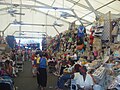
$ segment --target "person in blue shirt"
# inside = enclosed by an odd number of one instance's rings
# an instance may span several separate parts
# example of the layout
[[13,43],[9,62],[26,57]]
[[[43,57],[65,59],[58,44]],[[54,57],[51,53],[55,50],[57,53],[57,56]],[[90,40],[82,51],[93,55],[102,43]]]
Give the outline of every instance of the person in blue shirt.
[[47,82],[47,69],[48,61],[47,63],[46,53],[43,52],[42,56],[40,60],[40,62],[38,66],[38,72],[39,82],[39,86],[42,88],[39,90],[45,90],[45,89]]

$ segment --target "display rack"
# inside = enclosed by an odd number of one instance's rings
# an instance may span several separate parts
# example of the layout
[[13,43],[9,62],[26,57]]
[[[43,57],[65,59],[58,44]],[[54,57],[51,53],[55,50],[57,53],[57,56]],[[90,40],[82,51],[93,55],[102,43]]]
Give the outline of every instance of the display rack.
[[117,76],[111,83],[108,87],[108,89],[113,90],[115,88],[118,90],[120,90],[120,84],[119,86],[120,80],[120,78],[119,80],[120,76]]
[[100,86],[104,88],[104,90],[108,87],[106,87],[107,85],[107,80],[108,82],[107,78],[107,74],[105,73],[107,73],[106,68],[101,66],[102,67],[100,67],[97,69],[96,70],[93,74],[94,77],[96,81]]
[[18,71],[23,71],[23,61],[16,61],[16,66],[18,69]]

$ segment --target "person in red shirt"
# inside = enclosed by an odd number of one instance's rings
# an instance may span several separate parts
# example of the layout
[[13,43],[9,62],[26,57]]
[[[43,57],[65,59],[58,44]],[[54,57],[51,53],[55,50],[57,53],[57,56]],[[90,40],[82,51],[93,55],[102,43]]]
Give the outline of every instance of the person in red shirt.
[[89,38],[90,40],[90,51],[94,50],[93,49],[93,45],[94,37],[93,35],[94,31],[92,31]]

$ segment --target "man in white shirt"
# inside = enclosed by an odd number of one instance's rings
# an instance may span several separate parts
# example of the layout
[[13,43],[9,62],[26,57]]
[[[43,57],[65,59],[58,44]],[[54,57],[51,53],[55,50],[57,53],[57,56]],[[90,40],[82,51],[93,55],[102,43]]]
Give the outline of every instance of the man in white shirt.
[[78,73],[78,72],[73,75],[75,76],[74,79],[75,80],[78,87],[79,88],[86,90],[91,90],[94,83],[92,78],[90,74],[87,73],[87,71],[86,67],[82,66],[81,68],[80,66],[80,73]]

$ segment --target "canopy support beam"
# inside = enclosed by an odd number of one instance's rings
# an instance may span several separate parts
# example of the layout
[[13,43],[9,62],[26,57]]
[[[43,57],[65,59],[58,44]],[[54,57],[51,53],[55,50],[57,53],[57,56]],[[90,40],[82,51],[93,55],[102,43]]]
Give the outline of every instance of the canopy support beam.
[[[76,5],[86,9],[90,11],[92,11],[91,8],[88,7],[82,4],[76,2],[77,1],[70,0],[66,0],[69,2],[74,4],[75,3],[76,3]],[[99,14],[104,14],[98,11],[95,11]]]
[[58,34],[60,34],[56,27],[54,26],[53,26],[55,30],[56,30]]
[[[48,9],[61,10],[72,10],[68,8],[53,7],[43,6],[39,6],[35,5],[37,6],[34,5],[22,4],[13,3],[12,5],[14,6],[27,7],[31,8],[35,8]],[[9,5],[10,7],[11,3],[4,3],[0,2],[0,5]]]
[[99,17],[98,13],[96,11],[93,7],[88,0],[85,0],[86,2],[89,6],[91,10],[95,13],[96,17]]
[[[45,33],[47,32],[43,32],[33,31],[21,31],[21,32],[25,33],[23,32],[34,33]],[[20,32],[20,31],[16,31],[11,35],[13,35],[18,32]]]
[[[53,7],[47,4],[45,4],[41,2],[36,0],[37,1],[31,0],[29,1],[33,1],[39,4],[41,4],[48,7]],[[80,19],[88,23],[92,23],[88,21],[79,17],[78,16],[79,19],[77,20],[81,20]],[[69,9],[73,12],[75,10],[71,8]],[[74,3],[77,5],[78,3],[79,2]],[[59,17],[58,19],[60,19]],[[89,7],[88,6],[88,8],[89,8]]]
[[[114,0],[111,1],[104,5],[94,10],[96,11],[112,3],[116,1]],[[86,14],[80,18],[83,18],[88,15],[92,13],[93,12],[88,12],[90,13]]]

